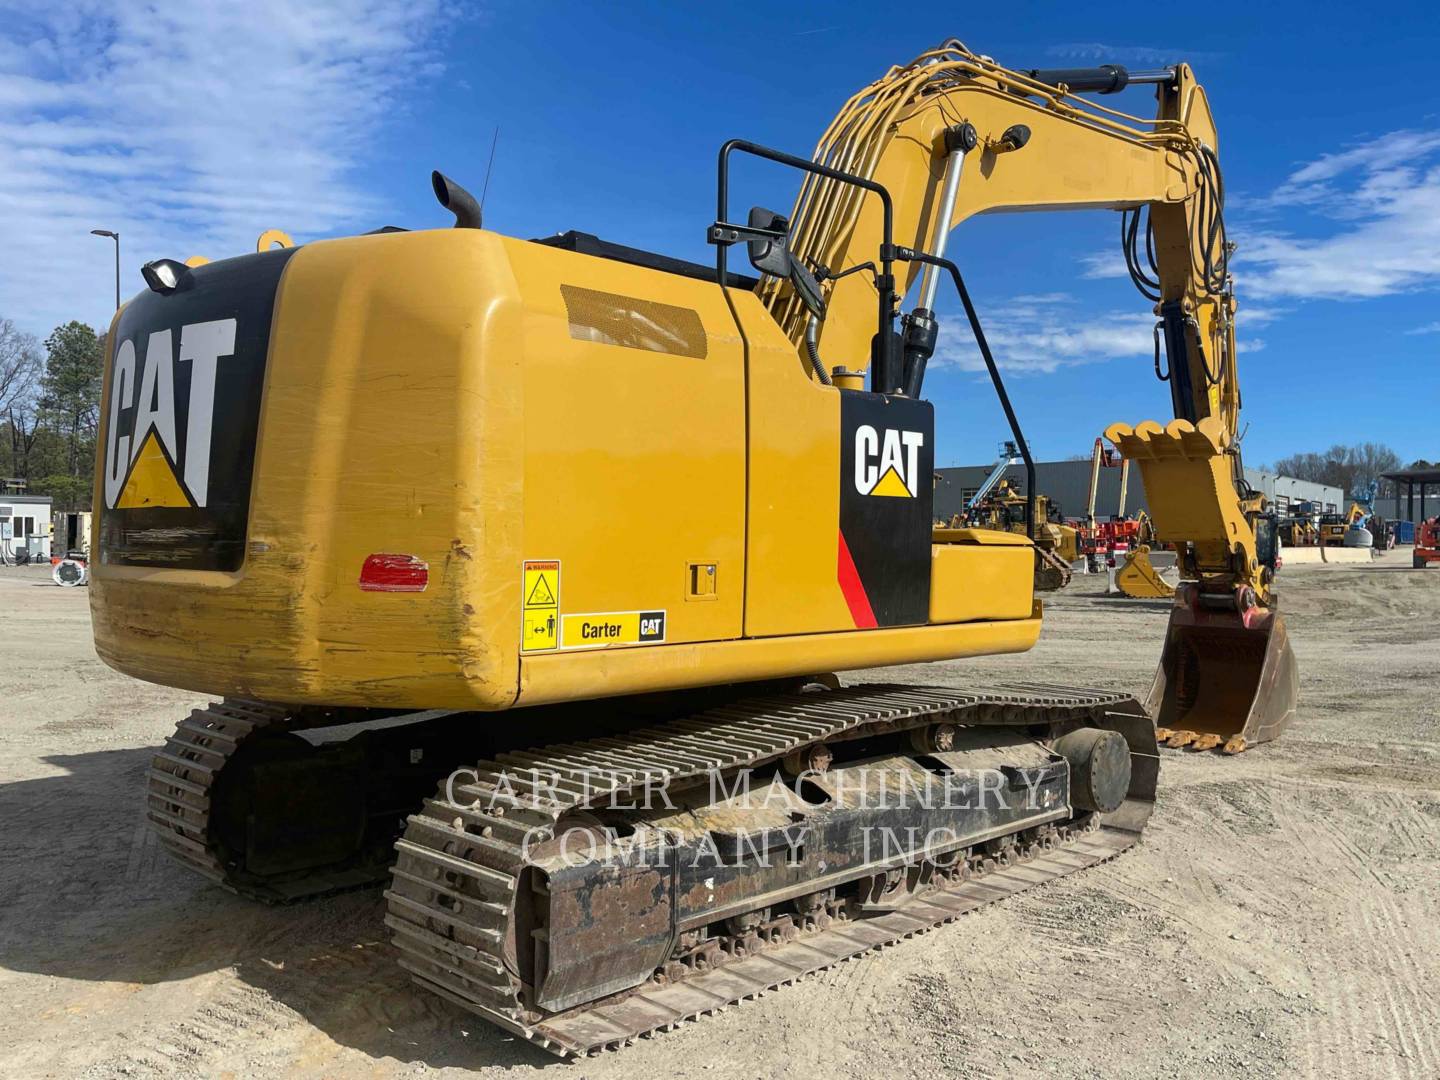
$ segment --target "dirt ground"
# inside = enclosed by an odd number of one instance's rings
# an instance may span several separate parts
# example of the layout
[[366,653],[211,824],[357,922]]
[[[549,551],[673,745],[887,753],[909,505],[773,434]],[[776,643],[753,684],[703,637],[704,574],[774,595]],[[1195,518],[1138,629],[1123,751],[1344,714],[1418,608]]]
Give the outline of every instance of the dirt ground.
[[[249,904],[186,874],[158,851],[144,823],[142,781],[151,750],[199,697],[130,680],[105,668],[91,649],[86,589],[57,589],[42,570],[0,568],[0,1076],[403,1076],[438,1073],[552,1077],[990,1076],[1127,1077],[1217,1076],[1440,1077],[1440,703],[1440,571],[1412,572],[1406,550],[1371,567],[1293,567],[1284,574],[1283,602],[1301,671],[1301,716],[1282,741],[1233,758],[1172,752],[1165,758],[1158,809],[1141,845],[1117,860],[976,912],[951,925],[616,1054],[565,1064],[408,985],[383,932],[376,890],[276,910]],[[1166,605],[1103,598],[1100,578],[1081,578],[1051,602],[1043,639],[1029,655],[886,671],[925,682],[1019,676],[1144,692],[1159,654]]]

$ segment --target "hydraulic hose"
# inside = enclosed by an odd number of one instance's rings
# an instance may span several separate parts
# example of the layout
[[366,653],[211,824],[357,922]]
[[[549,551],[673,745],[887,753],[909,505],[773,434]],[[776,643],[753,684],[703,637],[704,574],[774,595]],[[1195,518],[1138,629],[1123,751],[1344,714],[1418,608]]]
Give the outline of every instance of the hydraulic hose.
[[827,386],[832,385],[832,379],[818,352],[818,334],[819,320],[817,316],[811,315],[805,329],[805,344],[810,361],[819,382]]

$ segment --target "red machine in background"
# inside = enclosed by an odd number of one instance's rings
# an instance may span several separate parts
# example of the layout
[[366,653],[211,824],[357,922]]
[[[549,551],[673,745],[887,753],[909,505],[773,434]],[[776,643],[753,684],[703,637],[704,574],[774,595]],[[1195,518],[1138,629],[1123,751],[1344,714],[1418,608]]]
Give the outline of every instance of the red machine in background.
[[1417,569],[1422,569],[1433,563],[1440,562],[1440,515],[1423,521],[1417,526],[1413,551],[1412,566]]
[[1148,516],[1143,510],[1138,512],[1136,517],[1099,522],[1094,525],[1095,541],[1098,549],[1109,555],[1111,566],[1117,558],[1121,559],[1140,544],[1149,543],[1153,540]]
[[[1106,448],[1100,438],[1096,438],[1092,452],[1088,499],[1085,518],[1072,522],[1078,531],[1081,551],[1089,563],[1091,572],[1098,571],[1104,562],[1113,567],[1118,544],[1118,553],[1122,558],[1133,542],[1129,536],[1131,522],[1126,521],[1124,517],[1128,485],[1129,462],[1122,459],[1117,451]],[[1101,467],[1117,467],[1121,469],[1118,505],[1115,515],[1108,521],[1097,521],[1095,512]]]
[[[1135,598],[1164,599],[1174,595],[1175,588],[1150,559],[1150,551],[1158,546],[1148,514],[1142,509],[1128,519],[1125,514],[1130,462],[1096,438],[1092,453],[1087,513],[1083,521],[1076,522],[1079,546],[1091,572],[1113,571],[1109,591]],[[1097,520],[1095,513],[1101,468],[1117,467],[1121,470],[1116,513],[1108,521]]]
[[[1129,462],[1120,457],[1117,451],[1105,447],[1098,437],[1093,447],[1086,517],[1072,522],[1079,532],[1081,552],[1092,561],[1091,570],[1098,570],[1102,562],[1113,568],[1140,544],[1154,544],[1153,535],[1148,516],[1143,509],[1133,517],[1127,517],[1125,512],[1128,490]],[[1100,469],[1120,468],[1120,481],[1116,513],[1107,520],[1098,520],[1096,514]]]

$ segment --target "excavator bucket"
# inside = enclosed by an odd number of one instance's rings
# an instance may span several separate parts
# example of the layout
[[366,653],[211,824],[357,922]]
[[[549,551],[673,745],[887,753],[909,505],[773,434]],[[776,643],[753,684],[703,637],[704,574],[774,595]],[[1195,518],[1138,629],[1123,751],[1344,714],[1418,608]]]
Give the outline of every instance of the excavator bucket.
[[[1220,748],[1231,754],[1277,737],[1295,716],[1299,674],[1282,617],[1273,608],[1202,604],[1196,587],[1188,584],[1177,591],[1161,661],[1147,704],[1157,726],[1157,737],[1171,747]],[[1179,418],[1163,426],[1153,421],[1111,425],[1104,434],[1126,458],[1139,462],[1158,540],[1189,544],[1213,565],[1228,555],[1236,537],[1255,536],[1235,494],[1228,436],[1217,418],[1207,417],[1195,424]]]
[[1298,670],[1283,618],[1277,611],[1240,613],[1190,607],[1181,595],[1171,614],[1162,658],[1145,705],[1157,724],[1157,738],[1167,746],[1203,750],[1218,748],[1231,755],[1279,736],[1295,715],[1298,692]]
[[1149,558],[1149,546],[1142,545],[1129,552],[1124,563],[1115,573],[1115,585],[1123,595],[1134,598],[1172,598],[1175,594],[1176,588],[1164,579]]

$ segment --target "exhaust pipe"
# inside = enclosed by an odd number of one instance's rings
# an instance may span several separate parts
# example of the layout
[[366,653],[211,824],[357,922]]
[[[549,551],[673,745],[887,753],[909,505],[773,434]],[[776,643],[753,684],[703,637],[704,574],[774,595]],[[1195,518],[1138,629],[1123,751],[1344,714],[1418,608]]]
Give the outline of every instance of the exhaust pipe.
[[455,216],[454,228],[471,228],[478,229],[482,227],[482,214],[480,206],[472,195],[460,185],[438,171],[432,171],[432,187],[438,202]]

